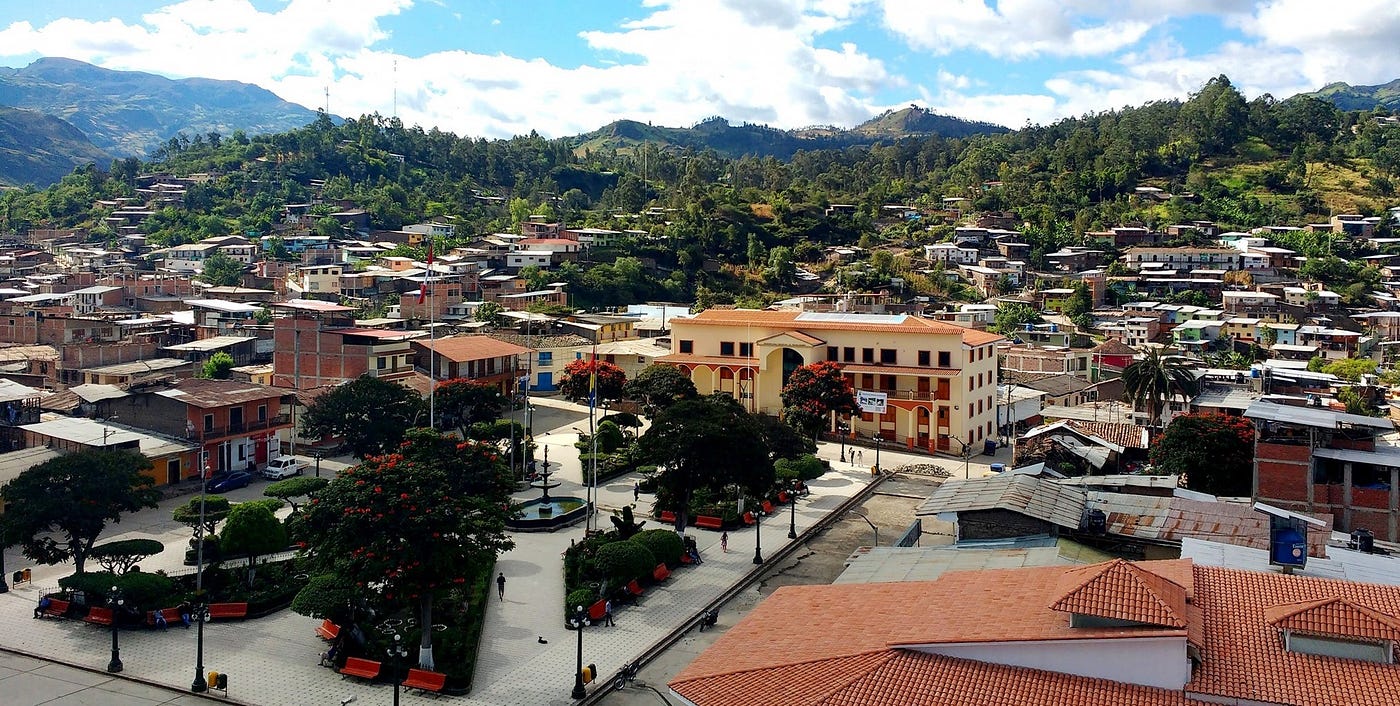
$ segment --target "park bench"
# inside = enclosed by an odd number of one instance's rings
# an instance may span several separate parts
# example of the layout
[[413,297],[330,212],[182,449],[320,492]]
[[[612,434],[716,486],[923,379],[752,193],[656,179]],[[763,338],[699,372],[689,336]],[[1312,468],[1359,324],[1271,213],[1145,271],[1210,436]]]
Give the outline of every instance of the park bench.
[[627,584],[624,588],[624,590],[630,597],[634,599],[641,596],[643,594],[643,590],[638,581],[634,579]]
[[112,609],[100,606],[94,606],[89,609],[87,615],[82,619],[86,622],[100,625],[109,626],[113,624],[113,613]]
[[362,658],[351,657],[346,660],[344,665],[339,671],[343,678],[346,676],[355,676],[369,680],[373,680],[379,676],[381,669],[381,663],[376,661],[367,660]]
[[405,679],[402,683],[403,687],[427,692],[438,693],[445,687],[446,674],[418,669],[410,669]]
[[327,641],[333,641],[337,638],[340,631],[340,627],[328,619],[324,619],[320,626],[316,630],[316,634]]
[[155,614],[158,612],[163,616],[167,624],[178,624],[186,628],[190,627],[182,619],[178,608],[168,608],[157,611],[147,611],[145,617],[145,624],[151,627],[155,627]]
[[50,605],[42,611],[42,615],[51,617],[60,618],[65,617],[70,607],[70,603],[68,601],[56,599],[50,599]]
[[210,620],[219,619],[241,619],[246,617],[248,612],[248,603],[215,603],[208,606],[208,616]]
[[774,511],[773,506],[770,501],[764,500],[762,504],[762,509],[765,514],[772,514]]
[[588,610],[588,618],[595,623],[603,620],[606,614],[606,600],[599,600],[590,606]]
[[695,525],[697,527],[716,530],[720,530],[723,524],[722,519],[718,517],[708,516],[700,516],[696,518]]
[[755,524],[756,522],[755,518],[752,512],[748,512],[746,511],[743,515],[742,520],[745,525],[750,526]]
[[660,582],[664,581],[671,576],[671,572],[664,562],[656,566],[653,572],[653,580]]
[[683,553],[680,559],[681,564],[685,565],[689,565],[694,563],[693,559],[689,553]]
[[780,491],[777,495],[779,504],[785,504],[789,502],[789,494],[785,491]]
[[672,523],[676,522],[677,518],[674,512],[670,511],[664,511],[660,513],[660,520],[664,522]]

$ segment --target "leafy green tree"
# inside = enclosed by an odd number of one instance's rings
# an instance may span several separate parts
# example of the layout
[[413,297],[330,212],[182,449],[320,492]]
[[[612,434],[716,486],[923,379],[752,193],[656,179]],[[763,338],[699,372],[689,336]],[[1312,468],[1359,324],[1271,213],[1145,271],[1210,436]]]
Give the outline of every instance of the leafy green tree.
[[1215,414],[1186,414],[1175,417],[1162,435],[1155,440],[1150,451],[1150,459],[1159,473],[1183,476],[1187,488],[1220,496],[1247,496],[1251,491],[1255,432],[1251,423],[1241,418]]
[[479,422],[487,422],[497,419],[506,405],[506,399],[498,387],[463,378],[454,378],[437,384],[435,401],[438,427],[442,429],[456,428],[466,437],[468,427]]
[[285,502],[290,505],[294,514],[300,509],[295,499],[303,497],[312,498],[329,484],[329,479],[303,476],[298,476],[277,481],[265,487],[262,495]]
[[1134,361],[1124,368],[1122,378],[1128,398],[1137,405],[1146,407],[1150,415],[1149,426],[1156,427],[1160,425],[1162,414],[1169,401],[1179,394],[1188,399],[1196,394],[1198,387],[1197,380],[1186,365],[1179,360],[1161,355],[1155,348],[1148,351],[1143,359]]
[[199,377],[211,379],[227,379],[232,375],[230,371],[235,362],[231,355],[225,352],[220,351],[212,355],[202,366]]
[[241,283],[244,270],[244,266],[223,252],[217,250],[204,260],[200,274],[195,277],[214,286],[235,286]]
[[603,406],[605,401],[621,399],[627,381],[624,371],[615,364],[602,360],[595,361],[590,358],[582,358],[570,362],[564,369],[565,376],[559,381],[559,390],[564,397],[571,400],[588,402],[591,388],[596,370],[596,406]]
[[147,558],[159,554],[165,549],[161,542],[152,539],[136,538],[138,539],[118,540],[94,546],[88,553],[88,557],[99,564],[106,571],[118,575],[127,573],[134,565]]
[[[337,476],[292,522],[294,536],[310,548],[308,560],[319,574],[332,574],[381,607],[391,608],[410,601],[419,604],[419,625],[433,625],[433,595],[466,582],[469,577],[488,570],[500,553],[514,546],[505,529],[513,481],[497,449],[489,444],[460,440],[429,430],[412,430],[398,451],[370,458]],[[418,664],[433,670],[432,631],[423,630]]]
[[625,383],[623,392],[627,397],[641,402],[645,415],[653,417],[668,407],[680,401],[697,398],[698,394],[697,388],[687,374],[674,366],[663,364],[652,364],[640,371],[635,378]]
[[342,235],[343,229],[341,222],[337,219],[331,216],[325,216],[316,221],[315,230],[317,235],[333,237]]
[[120,523],[123,514],[154,507],[160,496],[151,477],[143,473],[150,468],[149,460],[134,451],[119,450],[79,452],[60,456],[26,470],[0,488],[0,497],[4,502],[6,521],[27,558],[49,566],[72,559],[77,573],[84,572],[86,559],[96,540],[109,523]]
[[233,506],[219,538],[220,553],[225,556],[247,555],[248,559],[247,582],[250,587],[254,585],[257,558],[286,548],[288,544],[286,529],[267,506],[257,503],[241,503]]
[[[232,506],[228,499],[220,495],[203,495],[204,514],[203,536],[215,535],[218,524],[227,518]],[[200,518],[201,514],[201,497],[195,497],[174,509],[172,513],[172,519],[191,528],[194,534],[194,539],[198,539],[201,534]]]
[[793,370],[779,395],[784,405],[783,413],[784,420],[814,440],[824,427],[832,414],[845,415],[852,413],[857,407],[851,380],[843,375],[840,364],[832,361],[821,361],[797,367]]
[[487,301],[479,305],[476,309],[473,316],[474,320],[496,326],[500,326],[500,315],[504,310],[501,305],[493,301]]
[[796,268],[791,249],[785,246],[779,246],[772,249],[768,257],[768,264],[764,272],[765,279],[770,285],[780,289],[785,289],[793,286],[796,276]]
[[350,382],[340,385],[317,398],[308,408],[302,419],[303,432],[310,438],[341,437],[359,459],[391,449],[400,443],[406,430],[426,419],[427,405],[418,394],[406,387],[368,375],[364,375]]
[[1360,380],[1361,376],[1375,373],[1377,366],[1377,362],[1368,358],[1349,358],[1329,362],[1324,364],[1321,369],[1322,373],[1334,375],[1345,380],[1354,382]]
[[1025,324],[1041,322],[1041,315],[1030,305],[1019,302],[1003,302],[998,307],[994,315],[994,322],[990,328],[997,333],[1010,336],[1021,330]]
[[1260,335],[1260,344],[1265,348],[1271,349],[1277,343],[1278,333],[1274,327],[1265,325],[1261,328]]
[[657,508],[677,513],[679,530],[683,531],[688,523],[690,501],[694,492],[702,488],[717,492],[730,485],[737,485],[757,493],[771,486],[774,478],[773,464],[757,423],[731,396],[715,394],[706,397],[679,401],[660,411],[654,418],[651,427],[637,440],[640,455],[660,468],[657,475]]

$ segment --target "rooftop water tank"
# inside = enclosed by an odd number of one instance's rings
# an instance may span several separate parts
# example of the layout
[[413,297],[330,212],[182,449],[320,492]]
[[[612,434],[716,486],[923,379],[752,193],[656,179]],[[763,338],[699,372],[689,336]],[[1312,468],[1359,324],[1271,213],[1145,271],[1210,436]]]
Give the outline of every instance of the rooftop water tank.
[[1282,527],[1271,531],[1271,546],[1270,563],[1283,566],[1302,566],[1306,565],[1307,551],[1305,535],[1292,527]]

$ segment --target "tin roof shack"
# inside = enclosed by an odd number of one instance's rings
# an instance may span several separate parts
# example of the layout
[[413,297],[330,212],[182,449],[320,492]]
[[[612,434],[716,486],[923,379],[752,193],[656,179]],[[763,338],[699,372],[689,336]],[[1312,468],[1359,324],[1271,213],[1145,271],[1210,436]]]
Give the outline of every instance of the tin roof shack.
[[25,444],[29,447],[45,447],[65,453],[107,449],[127,449],[139,452],[151,460],[153,466],[144,472],[158,485],[176,484],[182,480],[197,477],[198,445],[174,436],[155,433],[125,425],[77,417],[66,417],[48,414],[45,420],[23,426]]

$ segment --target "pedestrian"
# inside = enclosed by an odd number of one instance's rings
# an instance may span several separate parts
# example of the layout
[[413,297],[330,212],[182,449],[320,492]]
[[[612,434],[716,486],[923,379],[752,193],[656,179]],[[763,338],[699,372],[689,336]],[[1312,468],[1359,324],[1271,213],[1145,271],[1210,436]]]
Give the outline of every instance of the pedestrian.
[[604,620],[604,626],[613,626],[615,625],[613,617],[613,605],[610,599],[605,602],[604,613],[605,611]]
[[639,501],[640,492],[640,488],[639,481],[634,481],[634,502]]
[[46,596],[41,596],[39,601],[33,612],[33,618],[38,619],[42,618],[46,613],[52,604],[52,600]]
[[153,626],[164,630],[168,629],[167,621],[162,610],[154,610],[152,613],[152,618]]
[[503,572],[499,572],[496,581],[500,600],[504,601],[504,594],[506,579]]
[[721,545],[723,553],[727,553],[728,549],[727,547],[728,543],[728,536],[727,531],[722,533],[721,540]]
[[188,628],[191,624],[192,606],[187,600],[178,605],[176,609],[185,627]]

